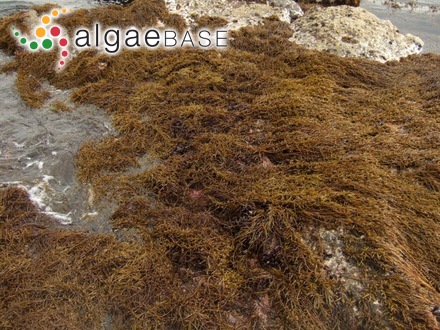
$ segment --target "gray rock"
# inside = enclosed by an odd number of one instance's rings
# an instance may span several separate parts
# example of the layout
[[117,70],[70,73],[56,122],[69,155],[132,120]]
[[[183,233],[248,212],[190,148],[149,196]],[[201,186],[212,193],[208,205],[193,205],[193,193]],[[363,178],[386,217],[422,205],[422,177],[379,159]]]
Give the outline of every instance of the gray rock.
[[354,57],[367,58],[383,62],[399,59],[422,51],[423,41],[419,38],[410,34],[403,35],[387,20],[381,20],[364,9],[346,6],[324,8],[317,7],[310,10],[303,16],[294,21],[292,25],[294,32],[291,40],[307,48],[324,51],[346,57]]
[[295,19],[304,15],[304,13],[300,6],[294,1],[292,0],[269,0],[268,2],[271,6],[286,9],[288,10],[291,19]]

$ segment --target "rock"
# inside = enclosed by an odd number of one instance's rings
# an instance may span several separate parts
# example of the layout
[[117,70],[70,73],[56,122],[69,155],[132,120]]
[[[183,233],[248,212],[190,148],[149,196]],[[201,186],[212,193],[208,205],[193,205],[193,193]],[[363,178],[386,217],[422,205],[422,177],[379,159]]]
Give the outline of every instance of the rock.
[[125,5],[129,4],[134,0],[97,0],[102,3],[116,4]]
[[236,30],[245,26],[257,25],[261,23],[263,19],[272,16],[277,16],[282,21],[290,23],[292,19],[303,15],[301,8],[292,0],[270,0],[271,5],[258,3],[248,3],[244,1],[204,0],[166,0],[165,2],[171,13],[176,13],[183,16],[189,26],[195,26],[195,18],[205,16],[214,16],[223,18],[228,21],[226,28],[230,30]]
[[307,48],[324,51],[346,57],[354,57],[367,58],[383,62],[399,59],[422,51],[423,41],[419,38],[410,34],[404,35],[399,33],[398,29],[387,20],[381,20],[364,9],[347,6],[339,6],[335,7],[316,7],[310,10],[303,16],[294,21],[292,25],[294,33],[290,40]]
[[289,10],[290,17],[291,19],[295,19],[304,15],[304,13],[300,6],[294,1],[292,0],[271,0],[268,2],[271,6]]
[[[364,9],[350,6],[315,7],[308,10],[305,15],[297,3],[292,0],[268,0],[266,4],[233,0],[229,1],[217,0],[166,0],[166,4],[170,12],[182,15],[190,27],[196,27],[198,18],[211,16],[226,20],[225,29],[234,30],[242,27],[261,24],[264,18],[276,16],[282,21],[289,23],[294,31],[291,40],[307,48],[323,51],[346,57],[352,57],[367,58],[382,62],[399,59],[422,51],[423,41],[419,38],[410,34],[402,35],[390,21],[380,19]],[[337,4],[344,3],[358,6],[360,0],[314,0],[314,2]]]
[[327,6],[347,5],[357,7],[360,5],[360,0],[311,0],[310,3],[314,3]]
[[440,323],[440,307],[438,306],[434,306],[430,308],[431,313],[436,317],[438,323],[439,321]]

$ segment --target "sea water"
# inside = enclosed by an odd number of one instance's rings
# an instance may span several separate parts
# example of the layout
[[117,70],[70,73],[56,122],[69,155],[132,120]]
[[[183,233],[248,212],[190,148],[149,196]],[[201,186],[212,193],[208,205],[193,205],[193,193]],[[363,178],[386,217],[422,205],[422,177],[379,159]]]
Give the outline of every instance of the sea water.
[[97,2],[92,0],[69,0],[57,1],[43,0],[21,1],[16,1],[0,0],[0,17],[15,13],[20,10],[24,10],[34,5],[42,5],[48,3],[58,3],[69,8],[75,9],[76,8],[88,8],[97,5]]
[[401,33],[405,34],[409,33],[420,37],[424,42],[423,53],[429,52],[440,53],[440,0],[396,0],[392,1],[388,0],[361,0],[361,6],[382,19],[389,20],[398,28]]
[[[12,74],[0,74],[0,89],[1,93],[0,114],[0,188],[5,188],[9,186],[17,186],[27,190],[31,199],[40,211],[55,218],[62,225],[79,225],[93,231],[106,231],[99,222],[100,218],[95,216],[95,221],[84,226],[86,218],[91,214],[97,214],[93,204],[89,203],[90,199],[90,192],[88,187],[78,182],[75,177],[75,156],[81,144],[92,138],[99,138],[114,133],[110,123],[110,119],[103,111],[91,106],[76,106],[73,111],[59,113],[54,111],[51,102],[55,100],[68,104],[71,91],[58,90],[48,84],[43,87],[51,93],[51,100],[39,109],[28,108],[19,95],[15,85],[16,73]],[[11,58],[0,52],[0,65],[9,62]],[[103,218],[106,212],[102,212],[98,214]]]

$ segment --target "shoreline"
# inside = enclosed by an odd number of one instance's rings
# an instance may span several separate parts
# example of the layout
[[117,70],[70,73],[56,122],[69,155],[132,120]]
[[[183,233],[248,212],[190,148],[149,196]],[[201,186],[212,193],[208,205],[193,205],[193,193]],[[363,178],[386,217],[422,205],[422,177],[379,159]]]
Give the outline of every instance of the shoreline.
[[419,37],[424,41],[424,47],[422,53],[440,53],[440,4],[433,8],[429,4],[421,5],[416,5],[416,7],[412,7],[402,4],[399,8],[394,8],[390,5],[386,5],[384,0],[362,0],[360,7],[365,9],[382,19],[389,20],[403,33],[410,33]]
[[[385,63],[370,58],[375,55],[364,36],[389,48],[396,39],[396,28],[359,8],[318,9],[291,21],[294,8],[271,8],[284,13],[283,20],[252,15],[252,21],[264,23],[232,31],[227,51],[189,49],[163,50],[134,49],[111,56],[97,50],[77,51],[61,71],[53,70],[59,60],[55,51],[32,51],[30,46],[14,43],[11,26],[25,32],[27,23],[50,22],[60,11],[46,7],[7,18],[0,26],[0,46],[10,57],[0,57],[5,95],[0,126],[0,166],[6,168],[0,186],[0,328],[39,329],[349,329],[381,328],[436,329],[440,326],[440,235],[440,218],[439,99],[440,54],[412,55]],[[163,2],[136,0],[129,6],[98,7],[57,18],[60,27],[71,32],[95,22],[119,22],[120,28],[155,24],[177,29],[185,27],[184,18],[168,12]],[[307,48],[290,41],[294,22],[302,22],[313,44],[335,38],[329,43],[367,46],[366,54],[353,58]],[[394,56],[408,44],[420,46],[419,38],[398,35]],[[189,16],[197,24],[226,24],[224,19]],[[347,30],[345,13],[358,20]],[[30,185],[12,176],[27,174]],[[369,17],[369,27],[363,27],[361,17]],[[232,16],[241,10],[229,10]]]

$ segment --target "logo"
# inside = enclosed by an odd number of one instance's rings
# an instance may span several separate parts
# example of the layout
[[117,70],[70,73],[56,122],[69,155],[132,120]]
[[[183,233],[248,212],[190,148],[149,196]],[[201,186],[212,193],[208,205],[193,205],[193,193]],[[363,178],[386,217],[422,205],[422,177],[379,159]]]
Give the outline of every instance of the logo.
[[192,31],[188,30],[181,32],[163,27],[163,23],[159,21],[156,27],[141,29],[134,27],[125,29],[113,28],[102,29],[98,22],[90,29],[79,27],[74,34],[74,39],[70,40],[66,30],[56,23],[56,19],[65,15],[71,14],[73,10],[63,9],[55,9],[38,19],[38,24],[32,28],[33,33],[30,37],[12,26],[12,33],[19,43],[30,51],[52,51],[56,49],[59,54],[55,68],[60,71],[73,56],[71,48],[77,52],[88,49],[96,49],[111,55],[118,54],[121,49],[139,49],[143,48],[150,49],[194,48],[208,49],[217,48],[227,48],[227,30],[214,30],[202,29],[198,31]]
[[25,47],[30,51],[37,51],[41,50],[48,51],[58,48],[59,54],[56,65],[56,69],[59,70],[63,67],[71,56],[71,52],[69,48],[70,44],[69,38],[68,36],[62,27],[55,23],[56,19],[64,15],[72,14],[73,10],[64,8],[62,9],[54,9],[48,14],[43,15],[39,20],[39,24],[30,29],[33,31],[33,35],[29,36],[23,33],[14,27],[12,27],[12,32],[15,38],[17,38],[19,43]]

